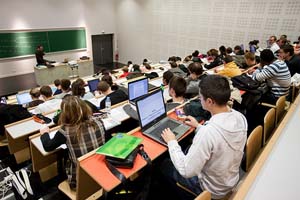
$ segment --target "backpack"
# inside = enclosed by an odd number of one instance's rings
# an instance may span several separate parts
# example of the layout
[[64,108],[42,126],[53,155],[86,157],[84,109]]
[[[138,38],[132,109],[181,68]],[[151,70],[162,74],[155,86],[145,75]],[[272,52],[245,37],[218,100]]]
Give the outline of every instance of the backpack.
[[4,134],[4,126],[11,123],[27,118],[31,117],[31,113],[28,112],[26,108],[22,107],[22,105],[16,105],[4,104],[0,104],[0,135],[3,134]]
[[231,79],[233,86],[241,90],[249,91],[250,90],[256,90],[260,85],[260,83],[254,80],[245,73],[242,74],[231,78]]

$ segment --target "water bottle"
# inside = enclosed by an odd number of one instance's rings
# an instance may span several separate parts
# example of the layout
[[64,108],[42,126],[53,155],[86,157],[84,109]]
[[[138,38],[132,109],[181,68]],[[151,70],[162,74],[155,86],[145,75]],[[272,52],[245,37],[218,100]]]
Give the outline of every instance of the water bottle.
[[107,97],[105,101],[105,108],[108,116],[110,117],[111,111],[111,102],[110,97]]

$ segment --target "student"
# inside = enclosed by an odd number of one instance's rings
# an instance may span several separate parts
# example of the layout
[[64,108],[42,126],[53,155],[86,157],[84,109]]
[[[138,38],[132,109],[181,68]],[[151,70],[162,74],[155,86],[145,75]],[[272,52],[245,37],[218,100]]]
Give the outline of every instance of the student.
[[135,64],[133,66],[133,70],[132,72],[128,74],[126,78],[129,79],[136,78],[140,76],[143,76],[144,75],[141,70],[139,65]]
[[210,75],[202,79],[200,83],[199,97],[203,108],[211,113],[212,117],[203,125],[199,125],[197,121],[192,117],[188,115],[186,123],[191,126],[197,128],[193,141],[187,153],[183,152],[174,135],[169,129],[165,129],[162,133],[162,137],[167,143],[171,161],[167,160],[163,163],[161,168],[163,173],[168,179],[170,185],[180,194],[180,188],[176,186],[176,181],[198,195],[204,190],[208,190],[212,194],[212,198],[217,199],[223,198],[228,193],[235,187],[239,180],[239,168],[243,155],[244,146],[247,138],[247,122],[244,116],[240,113],[228,107],[227,103],[230,97],[230,88],[227,78],[217,75]]
[[38,88],[32,88],[29,93],[30,93],[30,95],[32,99],[32,101],[26,104],[25,107],[28,108],[34,107],[40,105],[38,104],[44,103],[44,101],[40,99],[40,94],[41,96],[40,89]]
[[193,63],[191,63],[188,67],[189,72],[190,74],[186,79],[187,84],[186,95],[191,98],[192,97],[198,95],[199,91],[199,84],[202,78],[206,76],[207,75],[203,74],[203,69],[201,64],[197,62]]
[[205,64],[205,66],[203,66],[207,69],[210,69],[223,64],[222,61],[222,60],[218,53],[218,50],[214,49],[210,49],[207,53],[207,55],[212,59],[208,62],[210,62],[209,64]]
[[123,78],[127,76],[129,73],[129,71],[128,66],[125,66],[122,68],[123,74],[120,75],[119,78]]
[[221,70],[215,69],[215,72],[220,75],[227,76],[225,77],[230,77],[230,78],[241,74],[241,70],[239,68],[234,62],[232,57],[228,55],[226,57],[225,55],[223,62],[224,60],[224,69]]
[[255,56],[255,54],[251,52],[247,52],[246,54],[245,52],[244,60],[245,58],[245,62],[247,66],[247,68],[249,68],[255,66],[257,64]]
[[172,79],[174,75],[171,71],[167,71],[163,73],[163,86],[168,86],[169,82],[171,79],[171,77]]
[[277,39],[276,36],[270,36],[269,40],[268,41],[268,47],[273,53],[275,57],[279,57],[277,56],[278,54],[278,52],[280,48],[278,44],[276,43]]
[[71,87],[72,95],[77,96],[84,100],[88,100],[94,98],[94,96],[91,92],[87,92],[86,94],[85,90],[84,85],[85,87],[85,81],[84,83],[83,79],[79,78],[74,82],[72,83]]
[[61,99],[54,99],[52,95],[52,91],[50,87],[51,86],[42,86],[40,89],[40,91],[42,98],[44,101],[45,102],[40,104],[34,109],[33,113],[36,114],[41,113],[45,113],[53,111],[58,110],[61,102]]
[[61,93],[62,93],[61,86],[61,80],[60,79],[56,79],[54,82],[54,84],[56,88],[56,90],[53,95],[57,95]]
[[107,97],[110,97],[111,102],[111,106],[112,105],[122,102],[126,100],[128,100],[128,95],[123,91],[119,89],[115,91],[112,90],[109,84],[105,81],[100,81],[98,84],[97,89],[98,91],[106,96],[100,103],[100,109],[104,109],[105,107],[105,102]]
[[128,67],[128,71],[131,72],[132,72],[133,68],[133,64],[132,61],[128,61],[127,65]]
[[61,91],[63,92],[55,96],[55,98],[60,99],[62,99],[65,95],[70,94],[71,94],[71,87],[70,89],[71,81],[68,79],[62,79],[61,82]]
[[244,52],[240,45],[236,45],[234,48],[234,52],[235,56],[234,54],[233,58],[234,61],[239,67],[244,68]]
[[252,78],[257,81],[261,82],[266,81],[267,84],[270,89],[270,91],[262,96],[262,101],[268,103],[275,104],[277,100],[280,96],[288,95],[289,90],[291,82],[291,78],[289,70],[285,62],[278,60],[276,60],[274,55],[272,51],[270,49],[266,49],[261,52],[260,57],[261,61],[260,64],[260,68],[251,70],[248,71],[249,74],[253,73]]
[[166,110],[168,111],[186,102],[186,100],[184,97],[187,85],[185,79],[181,77],[175,76],[170,80],[169,85],[169,96],[172,97],[172,102],[167,103],[166,106]]
[[292,77],[295,73],[296,73],[300,74],[300,57],[294,54],[294,47],[290,45],[283,45],[279,51],[279,57],[286,62]]
[[41,139],[43,146],[46,151],[52,151],[58,147],[62,144],[66,144],[68,148],[69,155],[71,162],[67,162],[66,171],[68,177],[68,181],[72,189],[76,189],[76,177],[77,159],[83,155],[95,149],[104,144],[104,143],[110,137],[106,135],[105,130],[103,123],[100,118],[92,117],[92,112],[85,102],[78,97],[69,95],[64,98],[61,104],[61,112],[59,120],[60,128],[53,138],[54,139],[50,139],[49,132],[49,127],[42,128],[40,131],[41,135]]
[[186,78],[186,73],[185,73],[179,68],[177,63],[175,62],[170,62],[171,69],[167,70],[171,72],[176,76],[179,76],[184,78],[185,76]]

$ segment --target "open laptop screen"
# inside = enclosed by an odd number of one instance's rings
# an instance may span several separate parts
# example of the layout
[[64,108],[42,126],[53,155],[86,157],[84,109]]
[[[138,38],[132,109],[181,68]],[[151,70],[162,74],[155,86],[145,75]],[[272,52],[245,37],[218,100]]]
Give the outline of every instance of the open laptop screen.
[[152,122],[158,120],[156,119],[161,119],[161,117],[166,115],[165,107],[162,92],[161,90],[158,90],[150,94],[146,97],[136,102],[138,112],[140,119],[141,126],[142,128],[146,126]]
[[134,81],[128,83],[128,89],[129,101],[131,101],[135,99],[148,93],[148,79],[146,78],[142,79],[141,79]]
[[18,104],[24,104],[28,103],[32,101],[32,99],[29,93],[27,92],[24,93],[16,94],[16,96]]
[[89,88],[90,92],[94,92],[97,88],[98,82],[99,84],[99,79],[95,79],[93,80],[89,80],[88,83]]

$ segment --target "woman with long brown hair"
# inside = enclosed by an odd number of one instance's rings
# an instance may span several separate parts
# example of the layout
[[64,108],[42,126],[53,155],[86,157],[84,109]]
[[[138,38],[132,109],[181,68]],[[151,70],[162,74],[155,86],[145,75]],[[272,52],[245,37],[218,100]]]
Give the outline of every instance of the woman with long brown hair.
[[41,135],[41,139],[43,146],[46,151],[52,151],[58,147],[62,144],[66,144],[68,148],[70,162],[69,166],[66,166],[66,172],[68,176],[68,180],[71,188],[76,188],[76,172],[77,158],[97,148],[105,143],[105,138],[106,138],[104,125],[100,119],[92,116],[92,111],[88,105],[82,100],[78,97],[74,96],[66,96],[63,100],[61,104],[61,109],[62,111],[59,118],[59,124],[61,127],[52,139],[50,139],[49,134],[49,129],[50,128],[46,127],[40,130]]

